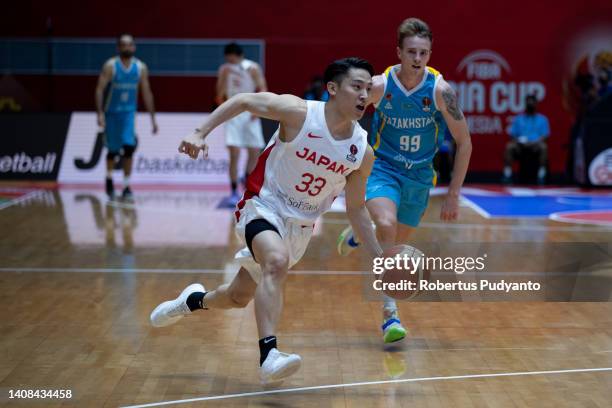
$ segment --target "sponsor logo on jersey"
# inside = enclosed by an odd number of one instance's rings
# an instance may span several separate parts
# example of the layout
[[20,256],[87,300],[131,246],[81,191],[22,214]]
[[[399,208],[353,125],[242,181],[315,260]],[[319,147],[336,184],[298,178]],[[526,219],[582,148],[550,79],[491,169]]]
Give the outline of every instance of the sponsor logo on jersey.
[[297,199],[294,197],[288,196],[286,203],[287,205],[296,209],[302,212],[307,212],[311,213],[319,211],[319,206],[308,202],[301,199]]
[[386,103],[384,106],[385,109],[393,109],[393,107],[391,103],[390,102],[392,98],[392,94],[391,93],[387,93],[384,98],[385,98],[387,102]]
[[315,204],[305,201],[301,198],[297,198],[293,196],[287,194],[281,191],[277,191],[277,196],[289,207],[291,207],[303,213],[311,213],[318,212],[320,208],[320,204]]
[[312,132],[309,132],[307,136],[310,138],[323,138],[323,136],[320,136],[312,134]]

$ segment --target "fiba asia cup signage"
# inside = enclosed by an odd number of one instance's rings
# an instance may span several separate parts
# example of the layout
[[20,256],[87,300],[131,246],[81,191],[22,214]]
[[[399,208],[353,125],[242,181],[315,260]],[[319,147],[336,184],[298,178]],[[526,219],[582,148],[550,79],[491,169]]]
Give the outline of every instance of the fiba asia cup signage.
[[512,73],[512,68],[506,59],[500,54],[491,50],[477,50],[464,57],[457,66],[455,75],[456,81],[448,81],[458,92],[459,100],[472,135],[505,135],[515,115],[524,111],[525,96],[533,94],[541,101],[546,96],[546,89],[543,83],[536,81],[514,81]]

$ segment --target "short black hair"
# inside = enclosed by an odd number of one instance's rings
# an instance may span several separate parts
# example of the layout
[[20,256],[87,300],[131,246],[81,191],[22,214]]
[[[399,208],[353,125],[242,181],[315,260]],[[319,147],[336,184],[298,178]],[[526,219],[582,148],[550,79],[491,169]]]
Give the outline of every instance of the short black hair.
[[536,103],[538,103],[539,102],[535,93],[531,93],[533,94],[529,94],[525,97],[525,101],[527,102],[532,101]]
[[374,70],[372,65],[367,60],[356,57],[349,57],[337,60],[328,65],[324,74],[324,83],[333,82],[340,84],[351,68],[363,69],[369,72],[370,75],[374,75]]
[[229,55],[234,54],[232,55],[242,56],[243,54],[243,50],[241,46],[234,42],[227,44],[224,49],[224,55]]
[[134,42],[134,37],[131,33],[125,32],[123,32],[117,36],[117,45],[119,45],[121,41],[122,37],[126,36],[130,36]]

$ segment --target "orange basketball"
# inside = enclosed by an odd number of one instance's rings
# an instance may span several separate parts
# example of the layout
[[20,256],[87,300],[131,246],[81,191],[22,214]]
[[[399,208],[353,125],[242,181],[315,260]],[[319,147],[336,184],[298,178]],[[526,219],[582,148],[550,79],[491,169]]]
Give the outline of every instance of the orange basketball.
[[422,251],[409,245],[398,245],[383,251],[382,258],[392,258],[393,262],[386,260],[385,271],[380,278],[382,282],[382,291],[389,296],[396,299],[411,299],[416,297],[421,291],[420,289],[421,281],[429,281],[430,271],[424,268],[425,257]]

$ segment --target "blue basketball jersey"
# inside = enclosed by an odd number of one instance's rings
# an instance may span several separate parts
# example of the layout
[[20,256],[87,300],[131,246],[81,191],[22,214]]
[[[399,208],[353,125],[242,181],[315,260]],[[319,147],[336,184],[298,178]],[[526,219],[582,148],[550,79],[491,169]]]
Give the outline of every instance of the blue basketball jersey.
[[122,64],[120,58],[116,57],[112,60],[113,66],[113,77],[111,82],[108,87],[106,96],[105,111],[110,113],[133,112],[137,110],[138,92],[138,85],[140,80],[141,70],[141,62],[134,57],[128,69]]
[[384,93],[376,108],[369,137],[370,144],[373,148],[376,157],[384,160],[398,168],[405,169],[410,169],[414,167],[431,166],[432,161],[438,149],[443,142],[446,125],[441,113],[438,109],[435,98],[435,88],[442,75],[436,70],[430,67],[426,68],[422,82],[410,91],[406,90],[397,77],[400,65],[388,67],[383,74],[386,82]]

